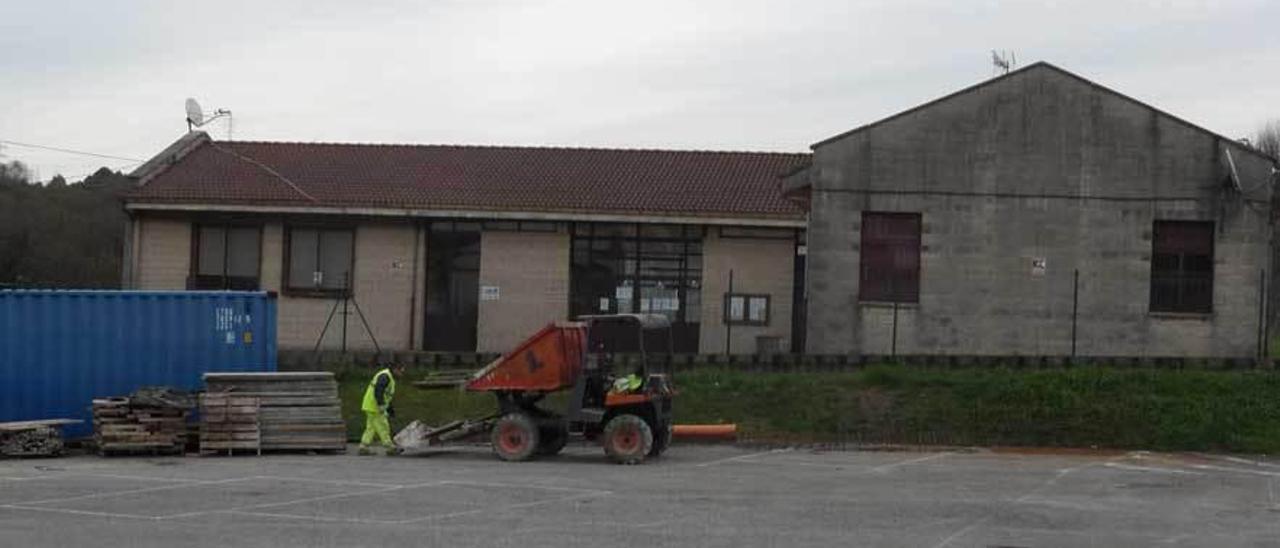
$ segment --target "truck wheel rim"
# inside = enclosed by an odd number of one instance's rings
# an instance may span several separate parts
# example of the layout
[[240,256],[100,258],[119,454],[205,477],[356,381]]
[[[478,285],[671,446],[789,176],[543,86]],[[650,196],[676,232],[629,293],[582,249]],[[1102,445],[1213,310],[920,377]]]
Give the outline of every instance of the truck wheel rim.
[[640,437],[637,429],[633,427],[626,427],[618,429],[613,439],[613,445],[615,450],[620,453],[630,453],[635,452],[640,444]]
[[517,425],[513,424],[504,424],[500,430],[499,441],[499,445],[503,452],[508,453],[515,453],[519,452],[525,448],[528,442],[528,438],[524,430]]

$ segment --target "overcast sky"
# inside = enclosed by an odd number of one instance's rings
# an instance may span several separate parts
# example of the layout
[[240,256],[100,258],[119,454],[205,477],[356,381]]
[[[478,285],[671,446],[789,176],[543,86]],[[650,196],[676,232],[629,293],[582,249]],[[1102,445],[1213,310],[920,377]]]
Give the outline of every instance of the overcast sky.
[[[0,0],[0,139],[141,159],[152,156],[185,132],[183,100],[195,96],[209,112],[220,107],[234,111],[234,139],[319,141],[544,145],[802,151],[814,142],[991,77],[990,49],[1013,50],[1022,65],[1043,59],[1229,136],[1249,136],[1265,119],[1280,118],[1280,1],[1164,2],[787,1],[712,0],[474,1],[353,2],[284,1],[153,2]],[[129,160],[105,160],[0,144],[0,161],[22,160],[44,180],[58,172],[76,179],[103,165],[124,168]],[[227,125],[215,121],[206,128],[217,138],[227,138]]]

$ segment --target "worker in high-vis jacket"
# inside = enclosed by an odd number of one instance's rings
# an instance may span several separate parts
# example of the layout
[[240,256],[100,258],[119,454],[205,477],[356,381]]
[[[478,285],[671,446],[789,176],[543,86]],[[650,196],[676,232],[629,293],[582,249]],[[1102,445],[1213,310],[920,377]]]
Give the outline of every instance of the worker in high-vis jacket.
[[394,409],[392,402],[396,385],[395,377],[403,375],[404,365],[396,363],[380,368],[371,379],[363,397],[362,408],[366,418],[365,428],[359,448],[359,455],[371,455],[370,445],[375,439],[385,447],[388,455],[399,454],[399,449],[395,446],[390,430],[389,418],[394,417]]

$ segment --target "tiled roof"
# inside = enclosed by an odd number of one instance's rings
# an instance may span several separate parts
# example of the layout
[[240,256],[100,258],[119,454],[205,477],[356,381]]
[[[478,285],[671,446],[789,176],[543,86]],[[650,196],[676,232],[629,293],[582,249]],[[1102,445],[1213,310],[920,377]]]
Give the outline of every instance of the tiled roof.
[[172,158],[157,158],[140,174],[142,186],[129,195],[128,201],[160,203],[392,208],[422,210],[511,211],[785,218],[800,218],[801,210],[782,196],[779,177],[809,160],[808,153],[781,153],[431,145],[382,145],[276,142],[212,141],[202,135],[187,146],[171,146]]

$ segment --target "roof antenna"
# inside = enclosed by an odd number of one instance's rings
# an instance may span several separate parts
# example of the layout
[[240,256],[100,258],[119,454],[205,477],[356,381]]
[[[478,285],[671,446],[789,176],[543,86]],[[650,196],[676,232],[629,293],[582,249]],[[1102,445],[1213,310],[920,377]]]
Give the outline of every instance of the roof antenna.
[[993,76],[998,76],[1007,74],[1017,66],[1016,56],[1015,53],[1009,50],[991,50],[993,69]]
[[213,116],[205,118],[202,107],[194,98],[187,98],[185,102],[186,118],[189,133],[196,128],[201,127],[217,119],[225,117],[227,120],[227,140],[232,140],[232,111],[225,109],[219,109],[215,110]]

